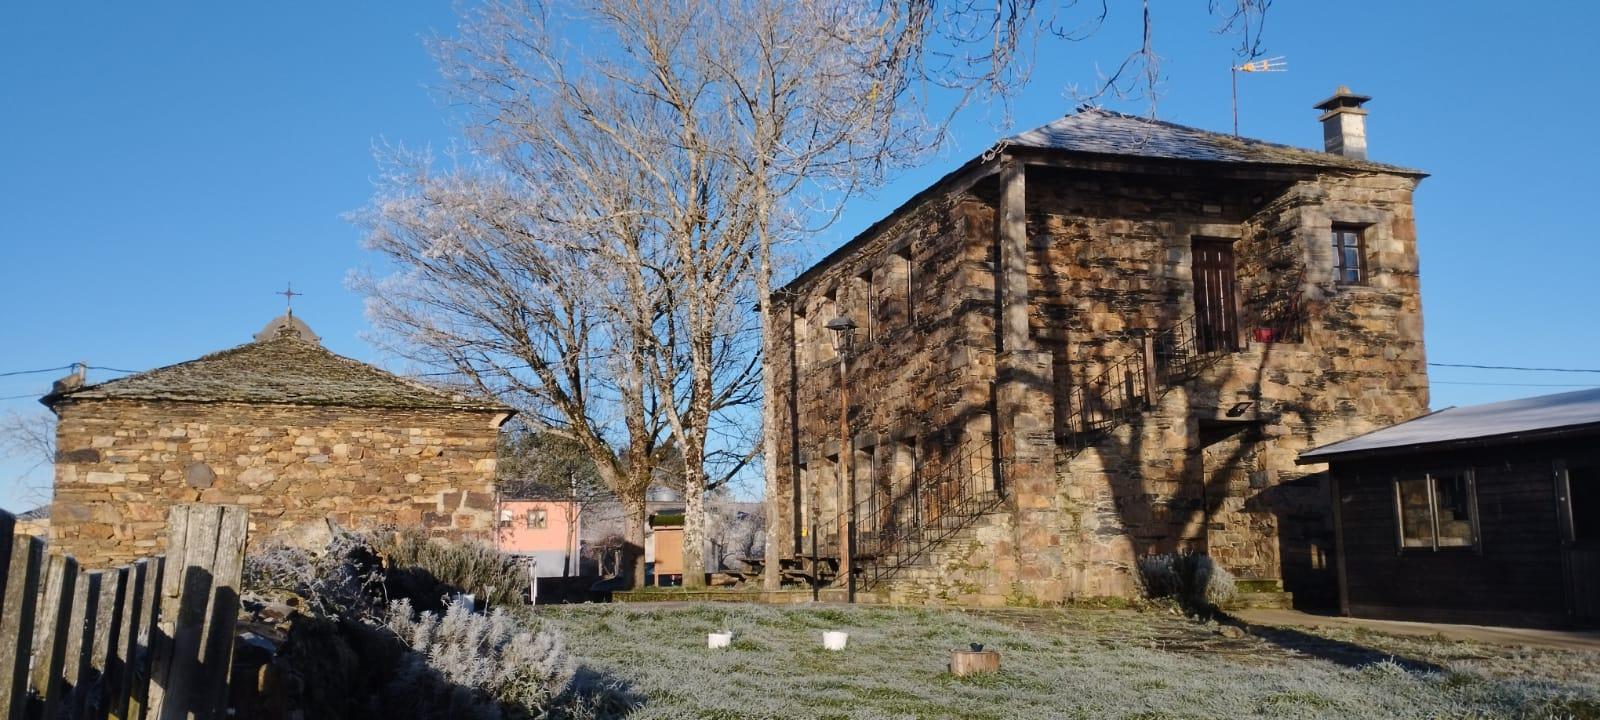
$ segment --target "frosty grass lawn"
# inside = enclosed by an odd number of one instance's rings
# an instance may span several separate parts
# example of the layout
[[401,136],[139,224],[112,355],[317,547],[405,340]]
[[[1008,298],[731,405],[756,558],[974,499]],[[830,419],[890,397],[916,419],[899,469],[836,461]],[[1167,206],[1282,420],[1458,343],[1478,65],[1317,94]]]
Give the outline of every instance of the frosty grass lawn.
[[[962,611],[900,608],[773,606],[738,604],[550,606],[539,613],[564,630],[585,674],[624,684],[640,705],[630,718],[1276,718],[1285,717],[1374,718],[1600,718],[1600,653],[1517,648],[1336,630],[1280,631],[1265,637],[1224,638],[1203,625],[1167,613],[1094,609]],[[980,641],[1003,654],[1000,674],[957,679],[944,672],[949,649]],[[821,649],[821,632],[835,629],[849,631],[849,649],[838,654]],[[735,633],[731,649],[706,650],[706,633],[726,629]]]

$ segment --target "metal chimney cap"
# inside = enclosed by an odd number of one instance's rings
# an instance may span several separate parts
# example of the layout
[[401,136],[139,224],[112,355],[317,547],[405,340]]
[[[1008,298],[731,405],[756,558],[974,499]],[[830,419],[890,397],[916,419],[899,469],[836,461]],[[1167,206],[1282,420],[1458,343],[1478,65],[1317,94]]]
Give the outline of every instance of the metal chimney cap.
[[1316,109],[1329,111],[1342,108],[1359,108],[1365,103],[1371,100],[1371,96],[1362,95],[1353,93],[1346,85],[1340,85],[1332,96],[1313,106]]

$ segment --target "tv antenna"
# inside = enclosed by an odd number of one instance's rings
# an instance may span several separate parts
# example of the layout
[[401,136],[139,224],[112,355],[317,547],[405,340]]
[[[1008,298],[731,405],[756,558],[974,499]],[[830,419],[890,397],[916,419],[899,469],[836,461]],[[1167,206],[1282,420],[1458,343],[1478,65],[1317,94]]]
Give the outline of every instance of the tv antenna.
[[1287,72],[1287,64],[1284,55],[1246,62],[1242,64],[1231,66],[1232,90],[1232,104],[1234,132],[1235,137],[1239,137],[1237,78],[1240,72],[1250,73]]

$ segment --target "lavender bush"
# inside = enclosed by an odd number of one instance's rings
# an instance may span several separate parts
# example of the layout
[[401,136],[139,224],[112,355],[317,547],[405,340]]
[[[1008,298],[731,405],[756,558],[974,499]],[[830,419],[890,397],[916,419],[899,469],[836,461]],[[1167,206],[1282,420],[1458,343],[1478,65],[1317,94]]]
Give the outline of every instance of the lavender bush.
[[469,540],[449,542],[429,537],[420,530],[406,529],[387,535],[376,543],[375,550],[383,557],[387,571],[387,585],[392,597],[410,599],[418,609],[443,612],[442,596],[466,592],[473,594],[493,607],[525,605],[529,579],[525,569],[516,564],[512,557],[483,542]]
[[363,535],[341,531],[335,533],[327,547],[317,553],[281,544],[270,545],[246,556],[243,570],[242,585],[246,592],[262,598],[287,594],[300,598],[310,612],[327,617],[371,617],[381,605],[377,600],[383,579],[382,569],[367,537]]
[[1232,575],[1205,554],[1185,551],[1176,553],[1164,553],[1140,558],[1138,562],[1138,576],[1146,596],[1152,599],[1173,599],[1191,610],[1208,611],[1226,604],[1236,596],[1237,589]]
[[420,717],[495,718],[545,715],[571,685],[576,667],[559,632],[546,628],[534,628],[505,609],[495,609],[486,614],[476,614],[463,598],[450,603],[442,615],[429,612],[415,613],[407,600],[396,601],[388,609],[384,623],[412,651],[403,657],[388,690],[406,706],[415,708]]

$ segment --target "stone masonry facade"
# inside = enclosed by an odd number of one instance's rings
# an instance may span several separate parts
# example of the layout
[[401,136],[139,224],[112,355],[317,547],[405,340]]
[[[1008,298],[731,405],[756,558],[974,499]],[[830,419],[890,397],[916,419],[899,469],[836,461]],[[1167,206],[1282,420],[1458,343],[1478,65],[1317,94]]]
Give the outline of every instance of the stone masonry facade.
[[57,413],[57,455],[50,541],[51,551],[74,555],[88,567],[106,567],[163,551],[169,508],[180,503],[239,504],[249,509],[251,547],[278,541],[309,546],[327,541],[331,527],[420,527],[439,537],[491,536],[495,511],[495,476],[500,426],[512,413],[510,408],[411,381],[325,350],[305,324],[288,313],[269,324],[253,342],[182,363],[86,387],[81,375],[64,379],[44,401]]
[[[1014,147],[958,170],[776,294],[770,305],[780,353],[776,393],[785,455],[769,512],[794,538],[782,554],[809,554],[813,525],[824,556],[838,552],[847,489],[840,486],[839,364],[825,320],[843,314],[858,325],[845,379],[851,394],[848,450],[858,504],[867,510],[895,503],[913,469],[929,480],[965,475],[960,487],[995,494],[995,505],[872,589],[887,601],[982,605],[1056,603],[1076,598],[1131,596],[1138,592],[1135,561],[1144,554],[1203,551],[1253,587],[1286,588],[1308,599],[1331,599],[1335,560],[1325,467],[1295,465],[1298,452],[1423,414],[1428,400],[1412,195],[1421,173],[1268,145],[1260,162],[1184,162],[1152,155],[1146,143],[1117,157]],[[1237,341],[1180,379],[1154,383],[1147,407],[1087,439],[1073,425],[1089,388],[1154,338],[1192,337],[1196,316],[1195,247],[1221,242],[1231,250],[1234,285],[1228,299]],[[1334,227],[1358,229],[1363,243],[1361,283],[1334,283]],[[1090,119],[1114,130],[1143,120]],[[1232,151],[1231,139],[1201,138]]]
[[91,566],[107,566],[163,551],[168,509],[174,504],[194,502],[240,504],[250,509],[250,540],[253,547],[275,539],[292,541],[308,528],[318,531],[329,520],[349,529],[385,525],[425,527],[435,534],[456,536],[487,533],[493,526],[496,432],[485,412],[360,410],[342,408],[165,402],[102,401],[65,408],[60,418],[51,547]]

